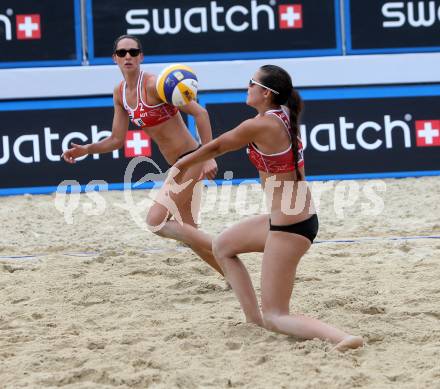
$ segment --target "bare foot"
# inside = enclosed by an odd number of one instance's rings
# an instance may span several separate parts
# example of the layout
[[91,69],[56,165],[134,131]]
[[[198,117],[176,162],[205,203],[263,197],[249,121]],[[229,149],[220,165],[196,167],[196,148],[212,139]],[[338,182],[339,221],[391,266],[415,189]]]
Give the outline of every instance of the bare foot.
[[363,338],[360,336],[353,336],[349,335],[341,341],[334,346],[331,350],[332,351],[338,351],[343,352],[348,350],[349,349],[355,349],[363,346]]

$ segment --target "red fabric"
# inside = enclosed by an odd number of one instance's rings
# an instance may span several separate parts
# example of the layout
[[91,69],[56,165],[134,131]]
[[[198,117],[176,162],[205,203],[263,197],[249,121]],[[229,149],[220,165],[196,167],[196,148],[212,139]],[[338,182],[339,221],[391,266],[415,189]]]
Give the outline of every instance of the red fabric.
[[[262,171],[270,173],[281,173],[293,171],[295,170],[294,155],[292,147],[285,151],[278,154],[267,155],[261,153],[253,143],[249,143],[247,150],[248,156],[252,164],[256,167],[258,171]],[[265,114],[272,114],[276,116],[281,120],[282,120],[290,136],[290,126],[289,119],[285,113],[281,110],[278,111],[271,111]],[[303,148],[302,143],[298,138],[298,167],[304,167]]]
[[124,83],[121,84],[121,94],[124,107],[127,112],[132,123],[140,128],[153,127],[166,121],[177,114],[178,110],[175,106],[165,103],[163,103],[152,106],[147,105],[142,99],[141,90],[143,86],[142,79],[144,74],[141,72],[138,82],[137,91],[137,105],[135,109],[132,109],[127,103],[124,97]]

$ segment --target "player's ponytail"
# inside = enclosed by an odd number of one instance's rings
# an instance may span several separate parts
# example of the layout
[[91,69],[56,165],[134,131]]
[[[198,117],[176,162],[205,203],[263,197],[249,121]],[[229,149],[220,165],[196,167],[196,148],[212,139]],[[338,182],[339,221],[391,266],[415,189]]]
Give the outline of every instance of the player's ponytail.
[[292,141],[292,148],[294,156],[295,169],[297,180],[302,180],[303,178],[298,166],[300,129],[299,124],[300,115],[303,108],[303,102],[297,91],[293,88],[291,76],[283,69],[275,65],[265,65],[260,68],[262,75],[261,83],[280,93],[278,94],[272,93],[274,103],[280,105],[284,105],[288,107],[290,112],[290,130]]

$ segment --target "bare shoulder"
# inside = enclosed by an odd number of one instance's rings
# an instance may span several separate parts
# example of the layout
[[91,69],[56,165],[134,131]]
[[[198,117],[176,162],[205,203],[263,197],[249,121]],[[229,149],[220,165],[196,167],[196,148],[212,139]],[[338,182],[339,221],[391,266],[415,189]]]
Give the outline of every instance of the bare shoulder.
[[151,73],[144,73],[144,81],[147,88],[155,88],[157,79],[157,76]]
[[248,119],[242,122],[236,129],[243,133],[253,134],[256,135],[260,133],[263,129],[267,127],[268,123],[268,122],[265,118],[258,115],[256,117]]
[[121,82],[117,84],[114,88],[113,93],[113,98],[114,102],[119,104],[122,105],[121,93],[122,81]]
[[259,129],[266,128],[274,128],[279,126],[279,119],[278,119],[273,115],[259,115],[252,119],[250,119],[254,121],[254,125],[258,127]]
[[273,139],[272,137],[278,135],[280,128],[280,121],[273,115],[259,115],[255,117],[243,123],[243,124],[247,122],[248,132],[252,137],[254,142],[264,142],[268,140],[268,137]]
[[156,86],[157,76],[153,74],[149,73],[144,73],[144,83],[148,96],[154,96],[157,100],[161,100],[160,99],[157,93]]
[[122,80],[121,82],[114,86],[113,93],[115,95],[120,94],[121,87],[122,85]]

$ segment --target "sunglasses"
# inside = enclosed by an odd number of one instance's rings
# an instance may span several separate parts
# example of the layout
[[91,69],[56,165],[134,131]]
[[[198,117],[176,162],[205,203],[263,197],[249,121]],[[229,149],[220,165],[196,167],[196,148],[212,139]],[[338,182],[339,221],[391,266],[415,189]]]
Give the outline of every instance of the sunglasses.
[[279,95],[279,92],[271,88],[266,86],[251,78],[249,81],[249,87],[252,87],[253,85],[257,85],[268,90],[277,95]]
[[118,57],[123,58],[125,57],[127,53],[129,53],[131,57],[138,57],[141,52],[141,50],[137,48],[132,48],[130,49],[119,49],[114,52]]

